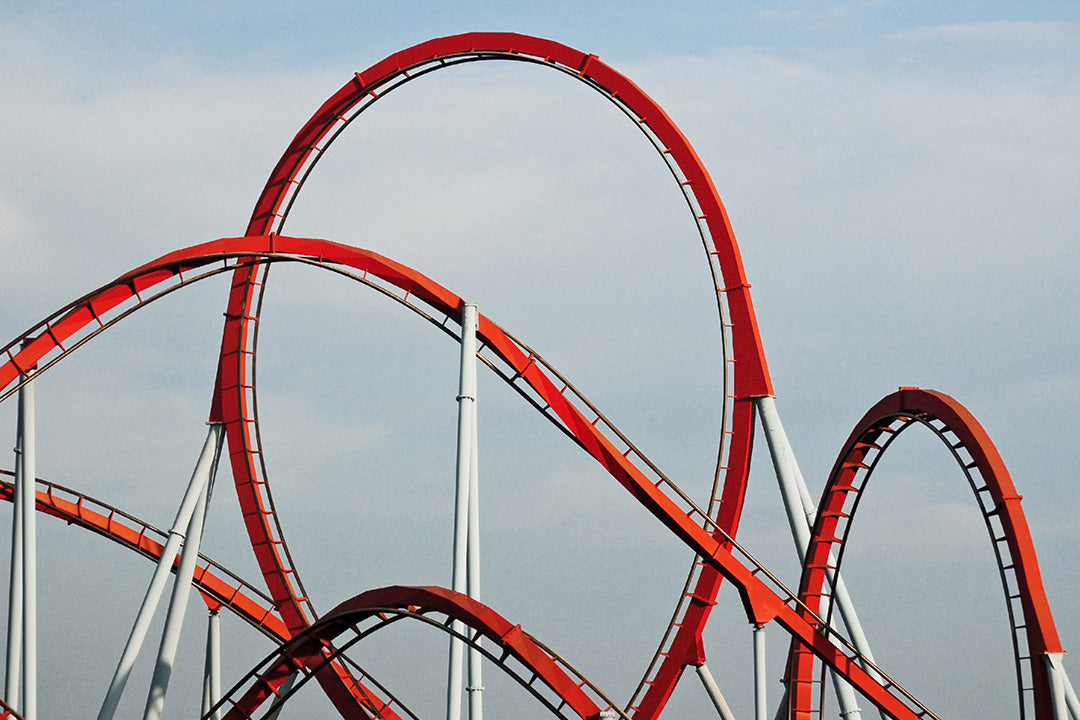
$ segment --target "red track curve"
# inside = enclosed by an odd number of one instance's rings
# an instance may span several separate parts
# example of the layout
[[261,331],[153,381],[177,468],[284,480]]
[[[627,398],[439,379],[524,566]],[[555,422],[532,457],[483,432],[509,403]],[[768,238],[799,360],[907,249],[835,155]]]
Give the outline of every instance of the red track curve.
[[[314,165],[341,131],[369,104],[411,78],[449,65],[477,60],[514,60],[543,64],[560,70],[604,94],[638,124],[664,157],[685,194],[702,237],[716,287],[722,326],[730,323],[731,356],[727,358],[733,377],[730,428],[722,428],[717,477],[725,475],[718,503],[715,488],[709,505],[717,507],[712,519],[730,536],[737,531],[749,468],[754,416],[751,398],[773,393],[743,265],[727,213],[708,173],[692,146],[665,111],[633,82],[594,56],[549,40],[511,33],[472,33],[432,40],[398,52],[355,76],[319,108],[285,150],[258,199],[245,234],[251,236],[281,232],[292,203]],[[235,483],[259,565],[287,624],[296,633],[308,625],[313,611],[292,562],[277,518],[259,446],[254,374],[255,340],[262,284],[258,267],[236,270],[227,309],[217,387],[210,420],[225,422]],[[652,720],[659,715],[686,665],[704,661],[701,634],[719,588],[720,576],[713,568],[695,562],[665,637],[631,704],[637,718]],[[731,442],[725,461],[723,444]]]
[[[149,559],[156,561],[161,558],[165,533],[130,515],[90,497],[46,482],[39,479],[36,495],[36,507],[38,511],[98,534]],[[270,599],[263,596],[235,575],[201,554],[191,583],[202,593],[208,604],[227,608],[250,625],[279,643],[287,641],[290,637],[284,625],[276,615]],[[0,501],[13,502],[14,483],[0,480]],[[178,558],[173,567],[174,573],[178,562]]]
[[[280,644],[278,655],[284,656],[292,640],[291,658],[306,655],[295,648],[297,641],[332,641],[331,628],[340,633],[359,620],[372,607],[406,609],[414,613],[421,607],[426,611],[441,611],[477,630],[519,659],[524,659],[537,675],[576,711],[598,713],[600,708],[580,689],[580,684],[555,666],[552,656],[516,626],[512,627],[495,612],[463,596],[441,588],[388,588],[367,592],[348,601],[326,615],[318,627],[307,631],[303,638],[291,638],[271,605],[250,597],[252,589],[220,578],[223,568],[202,555],[191,585],[199,590],[212,608],[224,607]],[[138,519],[90,497],[38,479],[37,510],[104,537],[153,561],[160,559],[163,544],[152,536],[163,538],[164,533]],[[14,484],[0,480],[0,501],[13,502]],[[295,670],[295,659],[275,666],[282,681]],[[263,686],[236,704],[252,711],[259,705],[251,699],[269,686]],[[0,700],[0,717],[9,716],[7,706]],[[494,661],[505,668],[505,656]],[[309,648],[307,656],[319,656]],[[226,570],[223,574],[237,578]]]
[[[544,698],[533,687],[537,679],[550,689],[558,701],[548,706],[559,711],[566,705],[582,720],[594,720],[600,717],[601,707],[583,688],[582,682],[569,676],[558,664],[558,658],[551,655],[517,625],[513,625],[495,611],[465,595],[440,587],[391,586],[367,591],[340,604],[262,663],[263,671],[256,669],[230,692],[221,705],[233,704],[224,720],[241,720],[247,718],[268,698],[277,695],[280,687],[298,666],[297,658],[309,657],[370,617],[380,622],[379,627],[385,626],[385,615],[400,610],[414,617],[434,613],[445,615],[447,621],[431,623],[449,633],[449,620],[458,620],[500,649],[498,664],[508,671],[507,659],[513,658],[529,672],[532,677],[518,680],[540,698]],[[248,689],[236,701],[230,698],[246,685]]]
[[[549,406],[581,444],[640,503],[704,560],[715,572],[733,582],[742,597],[749,620],[760,625],[774,620],[865,694],[869,699],[894,717],[914,720],[924,709],[898,686],[882,687],[857,665],[858,655],[848,646],[835,645],[828,630],[817,630],[817,620],[806,615],[794,597],[674,486],[651,480],[582,413],[544,371],[534,356],[528,354],[482,314],[479,318],[478,338],[516,371]],[[48,329],[24,344],[17,340],[7,347],[8,358],[0,367],[0,392],[16,381],[20,368],[31,368],[45,360],[45,370],[68,352],[62,344],[85,327],[100,322],[101,314],[160,284],[172,281],[179,275],[227,258],[271,257],[278,260],[316,258],[321,262],[336,263],[378,276],[445,313],[449,319],[460,321],[461,298],[416,271],[368,251],[322,240],[278,236],[224,238],[170,253],[129,273],[71,305],[53,321],[43,324]],[[357,711],[356,700],[370,707],[377,702],[347,676],[338,676],[339,685],[325,680],[321,672],[319,680],[345,717]],[[743,555],[742,561],[731,554],[733,546]]]
[[[658,716],[686,664],[705,660],[700,637],[723,576],[738,588],[750,621],[760,625],[773,620],[893,718],[925,717],[929,712],[890,680],[883,685],[859,666],[861,659],[814,614],[821,601],[829,551],[844,544],[836,532],[847,503],[857,503],[861,487],[853,484],[864,459],[880,447],[868,441],[913,421],[937,423],[960,441],[949,445],[971,455],[964,471],[976,470],[986,484],[975,492],[989,494],[983,510],[995,544],[1007,596],[1019,599],[1023,623],[1013,622],[1014,636],[1023,627],[1030,654],[1036,720],[1050,718],[1047,672],[1037,656],[1061,650],[1043,591],[1027,526],[1005,467],[977,421],[951,398],[927,391],[907,390],[885,399],[869,412],[840,457],[821,505],[798,601],[734,542],[749,465],[753,418],[752,398],[773,394],[738,248],[722,203],[697,155],[669,117],[633,83],[594,57],[546,40],[511,34],[470,34],[430,41],[395,54],[355,77],[324,104],[290,144],[263,191],[244,237],[223,239],[171,253],[74,302],[2,351],[8,356],[0,366],[0,400],[12,393],[21,373],[35,367],[42,371],[98,332],[155,297],[189,283],[193,272],[220,260],[234,273],[210,420],[226,424],[235,483],[253,549],[289,637],[317,638],[307,652],[291,656],[310,668],[328,663],[327,630],[342,613],[369,611],[376,597],[391,603],[396,593],[427,592],[426,601],[447,604],[450,613],[469,614],[458,598],[442,597],[437,590],[384,589],[357,597],[366,599],[316,622],[282,537],[259,456],[254,381],[255,331],[264,265],[281,259],[347,266],[377,276],[458,323],[463,300],[418,272],[370,252],[325,241],[277,235],[303,182],[332,140],[374,99],[420,74],[463,62],[496,59],[526,61],[556,68],[604,94],[638,124],[668,162],[693,211],[715,279],[725,343],[730,332],[731,354],[725,361],[732,379],[729,451],[724,465],[723,444],[717,474],[724,477],[722,496],[703,511],[653,467],[657,480],[623,451],[580,408],[584,398],[553,379],[550,365],[481,316],[479,338],[545,405],[560,425],[651,513],[703,559],[694,568],[668,635],[634,698],[629,709],[642,720]],[[343,716],[371,715],[397,717],[337,665],[316,675]],[[794,669],[793,708],[807,715],[812,664],[797,652],[790,663]],[[472,618],[476,630],[486,628],[484,619]],[[1009,562],[999,561],[1005,544]]]
[[[1044,590],[1031,535],[1015,487],[997,449],[978,421],[955,399],[943,393],[916,388],[903,388],[876,403],[855,426],[835,463],[822,495],[807,554],[799,594],[807,609],[816,612],[827,593],[827,570],[830,554],[835,556],[837,573],[842,560],[845,543],[861,496],[876,463],[899,432],[917,423],[929,426],[950,448],[971,483],[991,537],[1003,583],[1013,634],[1020,699],[1020,718],[1025,717],[1025,690],[1031,690],[1036,720],[1054,720],[1049,681],[1043,655],[1063,652]],[[789,660],[792,688],[791,717],[806,718],[813,714],[814,659],[794,646]],[[1032,686],[1025,689],[1020,664],[1026,659]],[[1019,634],[1023,633],[1027,650],[1022,653]],[[1015,618],[1017,599],[1021,618]]]

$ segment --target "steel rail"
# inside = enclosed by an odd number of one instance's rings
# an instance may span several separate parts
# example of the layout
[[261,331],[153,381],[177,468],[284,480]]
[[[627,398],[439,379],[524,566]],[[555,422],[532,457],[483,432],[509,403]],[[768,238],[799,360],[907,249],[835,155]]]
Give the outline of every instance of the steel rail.
[[[973,415],[954,398],[936,391],[917,388],[903,388],[877,402],[858,422],[842,448],[824,489],[798,593],[807,608],[816,609],[828,594],[826,574],[830,550],[836,555],[835,569],[839,569],[855,514],[876,464],[902,431],[915,424],[926,426],[946,445],[967,479],[978,504],[991,541],[1006,602],[1016,667],[1020,718],[1027,718],[1029,702],[1036,720],[1054,720],[1050,682],[1043,654],[1063,652],[1045,593],[1030,532],[1016,489],[995,445]],[[793,708],[809,708],[812,703],[812,661],[793,647],[790,657]],[[1032,685],[1025,685],[1024,665]]]
[[[804,605],[685,494],[672,485],[647,477],[562,391],[537,362],[481,314],[478,336],[543,398],[589,453],[640,503],[715,570],[737,586],[749,619],[759,625],[776,620],[864,693],[873,702],[897,719],[928,716],[929,712],[894,682],[884,688],[855,663],[863,657],[828,627],[817,628],[822,619],[807,611]],[[322,240],[276,236],[224,238],[170,253],[125,275],[88,298],[85,304],[92,307],[99,296],[113,299],[119,288],[122,295],[172,279],[180,270],[220,260],[224,256],[254,257],[261,254],[315,258],[321,263],[336,263],[379,276],[459,322],[462,299],[414,270],[371,252]],[[48,335],[38,336],[0,366],[0,378],[9,366],[31,366],[80,329],[75,317],[87,324],[97,319],[81,305],[65,314]],[[358,711],[354,701],[369,702],[352,694],[358,687],[343,676],[339,680],[349,692],[347,697],[334,696],[334,683],[324,683],[324,687],[343,713]],[[740,552],[741,561],[731,551]]]
[[22,715],[9,705],[4,700],[0,699],[0,720],[25,720],[24,716]]
[[[41,489],[36,492],[36,505],[39,511],[106,538],[155,562],[160,559],[166,533],[133,515],[88,495],[39,478],[36,483]],[[290,640],[289,632],[277,615],[271,598],[216,561],[201,553],[192,584],[201,594],[209,607],[215,610],[224,607],[280,646]],[[348,664],[361,673],[367,683],[374,686],[383,697],[391,698],[387,702],[403,709],[409,717],[416,718],[391,692],[341,651],[337,649],[331,659]],[[11,482],[0,480],[0,501],[12,502],[15,488]],[[10,471],[0,470],[0,475],[14,476]],[[178,561],[172,566],[175,573]]]
[[[132,515],[93,497],[45,480],[37,478],[36,504],[38,511],[95,533],[154,561],[160,560],[166,533]],[[208,602],[227,609],[273,641],[281,643],[289,638],[286,628],[275,614],[272,599],[239,576],[205,555],[200,553],[193,584]],[[14,489],[13,483],[0,479],[0,501],[12,502]],[[0,470],[0,475],[12,476],[10,471]]]
[[[492,642],[492,647],[479,647],[480,651],[557,716],[598,719],[603,708],[626,720],[626,713],[615,706],[582,674],[567,671],[568,664],[525,632],[488,607],[464,595],[445,588],[393,586],[365,592],[340,604],[302,634],[272,653],[236,684],[217,708],[231,706],[224,720],[253,717],[254,710],[271,695],[277,698],[267,712],[274,712],[314,673],[309,671],[288,693],[278,694],[278,679],[291,673],[297,657],[311,653],[303,647],[333,642],[343,651],[378,631],[403,619],[418,620],[476,647],[481,636]],[[453,630],[454,621],[460,621],[469,631],[461,634]],[[353,637],[340,643],[341,636],[351,631]]]
[[[720,442],[709,507],[719,509],[715,517],[730,535],[736,532],[748,474],[754,420],[749,398],[773,393],[743,268],[728,216],[708,174],[689,142],[662,108],[630,80],[593,56],[549,40],[509,33],[472,33],[432,40],[394,54],[362,72],[326,101],[298,133],[272,172],[251,216],[246,235],[280,233],[301,187],[329,146],[353,120],[380,98],[410,80],[442,68],[473,61],[508,60],[542,64],[576,78],[602,94],[637,124],[663,159],[682,192],[702,240],[716,292],[725,360],[721,373],[724,390]],[[251,504],[249,516],[262,521],[248,526],[269,586],[278,594],[287,621],[300,628],[314,612],[291,558],[276,514],[259,439],[255,375],[258,309],[265,280],[255,279],[256,270],[236,272],[227,312],[228,323],[223,338],[219,378],[235,372],[240,381],[233,386],[240,412],[226,420],[231,446],[245,449],[231,456],[237,486],[248,484],[241,502]],[[643,720],[657,717],[685,666],[705,660],[700,636],[719,587],[720,575],[695,557],[667,629],[630,703]],[[220,419],[222,388],[220,384],[210,418]],[[253,296],[260,296],[252,312]],[[717,498],[722,476],[723,493]]]
[[[317,265],[362,283],[409,308],[454,338],[458,337],[448,315],[417,303],[418,297],[372,274],[351,272],[349,268],[323,264],[319,258],[268,254],[249,257],[234,252],[200,256],[194,253],[185,264],[161,260],[150,263],[66,305],[29,330],[28,337],[45,337],[45,348],[40,342],[37,349],[39,374],[49,369],[63,357],[140,308],[194,282],[225,272],[238,265],[256,272],[260,266],[282,261],[288,261]],[[590,418],[590,423],[623,445],[623,456],[636,458],[655,483],[667,485],[690,505],[694,503],[567,379],[530,347],[507,333],[508,337],[561,384],[560,392]],[[481,360],[573,441],[582,444],[552,410],[550,405],[523,380],[521,375],[490,352],[487,345],[482,344],[477,354]],[[71,317],[93,317],[89,331],[71,325]],[[692,608],[710,607],[694,596]],[[116,287],[133,293],[129,297],[116,296]],[[204,270],[206,264],[215,264],[219,259],[224,263],[220,267]],[[7,349],[24,346],[21,339],[8,344]],[[11,361],[16,368],[23,360],[21,355]],[[1,396],[0,401],[15,390],[16,386]],[[78,338],[74,343],[68,337]]]

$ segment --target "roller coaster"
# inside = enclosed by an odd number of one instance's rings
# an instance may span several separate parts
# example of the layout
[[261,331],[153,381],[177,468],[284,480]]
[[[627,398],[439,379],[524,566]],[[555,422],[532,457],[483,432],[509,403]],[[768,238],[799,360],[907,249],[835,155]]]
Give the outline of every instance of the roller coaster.
[[[763,651],[755,653],[755,718],[824,716],[830,684],[842,718],[860,717],[860,701],[897,720],[939,717],[875,662],[840,571],[865,486],[893,441],[911,427],[926,428],[944,444],[970,486],[993,549],[1011,630],[1018,717],[1039,720],[1080,720],[1080,704],[1062,665],[1063,654],[1017,490],[994,445],[978,421],[955,399],[933,390],[905,386],[871,406],[842,445],[819,501],[812,500],[780,420],[739,248],[714,183],[688,140],[660,106],[629,79],[594,56],[548,40],[508,33],[473,33],[431,40],[394,54],[355,75],[319,107],[282,154],[254,207],[244,234],[185,247],[151,260],[63,307],[4,345],[0,375],[0,402],[14,398],[20,406],[15,468],[0,480],[0,496],[15,506],[4,716],[37,720],[34,545],[35,515],[50,515],[140,554],[157,566],[97,718],[112,719],[170,573],[176,577],[144,717],[161,717],[189,589],[195,587],[211,612],[202,708],[172,711],[207,718],[277,718],[307,681],[314,679],[342,718],[416,718],[401,699],[352,656],[373,634],[398,623],[422,624],[444,633],[486,666],[518,682],[539,707],[561,718],[654,720],[662,716],[678,683],[695,673],[720,718],[735,718],[709,669],[703,634],[725,582],[737,596],[757,642],[768,625],[790,638],[781,698],[770,707],[766,699]],[[535,636],[461,587],[387,586],[342,599],[330,612],[316,613],[286,540],[264,459],[256,398],[256,365],[260,312],[271,265],[299,264],[347,278],[409,309],[463,347],[463,362],[479,361],[587,455],[690,552],[691,562],[669,622],[631,698],[620,703]],[[369,250],[283,232],[295,199],[333,142],[383,96],[417,78],[471,62],[526,62],[559,72],[604,96],[638,128],[666,164],[694,221],[712,277],[724,353],[722,425],[711,494],[697,499],[682,489],[566,377],[534,350],[455,293],[419,271]],[[35,476],[34,390],[51,368],[100,334],[158,299],[220,274],[230,280],[207,439],[171,530],[163,531],[103,500]],[[764,434],[802,568],[797,584],[786,585],[737,540],[756,430]],[[208,499],[222,451],[232,474],[244,526],[261,575],[257,585],[198,553]],[[232,613],[274,643],[274,651],[224,690],[213,622],[220,610]],[[448,719],[460,713],[460,678],[450,680]],[[479,687],[469,681],[470,718],[480,720]]]

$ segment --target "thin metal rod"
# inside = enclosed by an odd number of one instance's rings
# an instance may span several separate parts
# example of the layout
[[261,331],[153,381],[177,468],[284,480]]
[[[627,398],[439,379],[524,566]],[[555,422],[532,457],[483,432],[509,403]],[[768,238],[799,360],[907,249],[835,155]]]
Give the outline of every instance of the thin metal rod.
[[[803,563],[809,546],[810,532],[816,513],[810,494],[776,409],[775,400],[772,396],[757,397],[755,403],[763,426],[799,560]],[[833,590],[834,599],[850,635],[854,646],[868,659],[873,662],[868,643],[845,586],[838,573],[828,572],[828,578]],[[834,673],[831,673],[842,717],[858,720],[861,716],[854,691],[848,683]],[[828,598],[822,598],[819,614],[826,615]]]
[[1066,701],[1068,705],[1073,720],[1080,720],[1080,702],[1068,676],[1065,671],[1063,665],[1060,668],[1060,676],[1064,685]]
[[695,667],[697,673],[706,691],[713,703],[720,717],[724,720],[735,720],[734,716],[714,679],[706,665],[703,663]]
[[773,720],[788,720],[790,714],[788,709],[790,694],[790,685],[785,680],[780,702],[775,713]]
[[764,626],[755,626],[753,631],[754,649],[754,672],[755,694],[755,720],[767,720],[767,700],[765,642]]
[[[37,720],[37,591],[36,556],[36,447],[34,382],[30,379],[19,391],[19,417],[21,456],[19,483],[23,486],[21,505],[23,542],[22,548],[23,635],[22,675],[23,707],[22,714],[26,720]],[[30,371],[28,377],[34,374]]]
[[[298,671],[291,674],[281,686],[277,692],[278,696],[288,696],[296,682],[299,675]],[[280,713],[285,704],[278,704],[265,718],[265,720],[278,720]]]
[[7,650],[5,682],[5,701],[13,708],[19,709],[20,701],[23,636],[23,507],[26,488],[22,480],[22,415],[20,411],[17,416],[15,455],[15,486],[12,513],[12,542],[9,587]]
[[13,500],[12,549],[9,583],[9,611],[7,661],[5,679],[5,699],[12,708],[19,708],[22,704],[22,715],[27,718],[36,717],[36,492],[35,414],[33,381],[29,380],[19,389],[15,454],[15,495]]
[[131,671],[146,635],[154,613],[173,565],[174,560],[204,487],[208,483],[212,468],[220,451],[223,434],[223,424],[211,424],[206,440],[160,557],[105,697],[98,714],[98,720],[111,720],[114,716]]
[[[203,702],[202,716],[204,716],[217,704],[221,697],[220,622],[220,616],[217,608],[209,611],[207,631],[206,651],[204,669]],[[210,720],[220,720],[220,709],[210,716]]]
[[207,482],[202,483],[202,489],[188,526],[174,583],[158,653],[144,711],[144,720],[160,720],[164,710],[165,698],[174,665],[188,600],[191,593],[191,586],[198,557],[207,508],[221,445],[219,441],[216,447]]
[[1052,653],[1048,652],[1043,654],[1043,660],[1047,668],[1050,683],[1051,701],[1054,716],[1054,720],[1069,720],[1069,710],[1067,706],[1064,674],[1061,663],[1064,653]]
[[[478,408],[474,407],[472,417],[470,458],[468,520],[467,591],[468,596],[476,600],[480,600],[480,555],[479,532],[479,489]],[[470,647],[468,657],[468,684],[466,688],[468,694],[469,720],[483,720],[482,697],[483,689],[481,640],[478,636]],[[471,357],[474,391],[475,396],[476,352]]]
[[[472,437],[475,425],[476,395],[476,353],[477,309],[476,304],[466,303],[462,310],[462,329],[458,402],[458,426],[452,581],[452,589],[457,592],[468,593],[467,571],[468,551],[469,492],[474,441]],[[464,651],[463,641],[455,634],[450,642],[447,694],[447,720],[460,720]],[[454,621],[452,628],[457,633],[465,632],[463,624]]]

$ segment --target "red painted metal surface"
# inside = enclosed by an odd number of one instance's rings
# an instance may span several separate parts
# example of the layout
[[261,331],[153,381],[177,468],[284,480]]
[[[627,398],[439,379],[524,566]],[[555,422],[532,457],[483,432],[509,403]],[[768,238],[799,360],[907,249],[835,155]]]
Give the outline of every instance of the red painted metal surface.
[[[695,214],[712,272],[716,277],[722,323],[731,326],[733,377],[732,421],[727,465],[719,470],[725,477],[716,521],[725,533],[736,533],[749,467],[753,421],[752,397],[773,393],[741,258],[728,215],[708,173],[694,149],[665,111],[633,82],[594,56],[549,40],[511,33],[471,33],[431,40],[392,55],[355,76],[324,103],[298,133],[278,161],[257,202],[245,234],[260,235],[281,231],[294,198],[323,152],[363,106],[416,75],[451,64],[475,60],[515,60],[541,63],[564,71],[612,99],[654,137],[654,143],[674,170]],[[256,268],[237,270],[227,308],[218,385],[210,418],[226,423],[233,473],[246,523],[262,572],[291,629],[298,631],[310,622],[296,569],[292,565],[276,514],[257,442],[257,418],[254,411],[254,324],[259,316],[256,298],[263,285]],[[698,575],[692,589],[682,597],[671,625],[631,704],[638,718],[650,720],[660,713],[686,665],[701,661],[701,635],[721,580],[714,568],[706,565],[690,570]]]
[[[824,489],[805,562],[799,596],[808,611],[817,612],[828,594],[827,576],[830,554],[841,559],[844,543],[860,498],[872,470],[869,455],[876,461],[898,432],[918,422],[934,428],[956,455],[962,469],[980,480],[975,494],[986,493],[989,499],[981,502],[993,542],[1007,544],[1007,555],[995,549],[1003,581],[1014,578],[1022,609],[1022,619],[1014,620],[1014,629],[1024,633],[1027,650],[1022,653],[1014,642],[1018,663],[1026,663],[1034,684],[1035,720],[1053,720],[1049,681],[1042,655],[1062,651],[1041,578],[1032,538],[1015,487],[997,449],[979,422],[954,398],[936,391],[908,387],[888,395],[872,407],[857,424],[844,445]],[[814,712],[813,690],[815,682],[812,656],[793,647],[789,660],[792,717],[809,718]],[[1006,581],[1006,604],[1014,591]],[[1025,713],[1021,691],[1021,718]],[[1001,524],[990,524],[993,517]]]
[[0,699],[0,719],[7,720],[24,720],[24,717],[19,713],[10,707],[7,703]]
[[[897,718],[918,718],[896,687],[885,689],[854,663],[852,652],[839,646],[815,627],[816,621],[799,612],[793,598],[762,579],[762,566],[748,567],[731,553],[731,541],[719,527],[709,531],[711,520],[697,507],[687,505],[677,489],[653,482],[567,398],[536,361],[482,314],[479,319],[478,338],[511,366],[541,396],[579,442],[636,499],[720,575],[732,582],[741,594],[749,621],[759,624],[776,621],[865,694],[873,702]],[[281,261],[287,258],[318,258],[320,262],[344,265],[380,277],[460,322],[461,298],[416,271],[372,252],[322,240],[279,236],[224,238],[169,254],[118,278],[115,282],[87,296],[66,311],[52,327],[52,333],[26,345],[0,366],[0,379],[11,375],[11,368],[33,364],[60,350],[65,339],[77,333],[83,325],[97,322],[97,314],[86,309],[104,306],[103,298],[118,304],[140,289],[145,292],[177,275],[226,258],[246,258],[268,254]],[[354,681],[339,672],[337,683],[325,679],[325,672],[318,678],[343,715],[351,717],[376,701]],[[227,405],[231,395],[225,394],[224,417],[237,411]],[[321,657],[306,658],[312,665],[321,662]]]
[[[247,690],[238,699],[225,701],[230,707],[224,720],[238,720],[248,717],[268,699],[276,694],[284,680],[298,664],[298,658],[310,656],[323,646],[334,641],[368,617],[396,609],[405,610],[414,615],[437,613],[451,620],[459,621],[494,645],[500,658],[515,658],[579,717],[588,720],[599,718],[602,709],[583,689],[580,681],[569,676],[552,656],[517,625],[512,624],[492,609],[462,594],[440,587],[391,586],[367,591],[341,603],[291,642],[283,646],[266,670],[253,676]],[[448,631],[448,621],[435,624]]]
[[[114,542],[156,562],[161,556],[166,534],[132,516],[92,498],[39,480],[38,485],[43,488],[36,492],[36,510],[108,538]],[[284,625],[276,614],[271,602],[252,587],[208,558],[200,556],[194,575],[193,584],[202,594],[207,603],[216,607],[225,607],[249,624],[278,642],[285,642],[290,636]],[[14,497],[13,482],[0,481],[0,501],[12,502]],[[178,556],[173,565],[174,573],[179,563]]]
[[[481,315],[478,334],[483,346],[508,368],[507,381],[522,383],[539,399],[545,413],[607,470],[609,474],[698,557],[670,628],[626,710],[638,720],[658,717],[686,666],[706,659],[701,635],[724,577],[736,586],[749,622],[784,626],[799,650],[790,660],[796,716],[811,714],[807,692],[813,671],[810,654],[832,668],[889,716],[904,719],[934,716],[891,680],[881,681],[860,667],[861,658],[818,618],[829,550],[843,547],[835,532],[858,488],[851,483],[877,434],[888,431],[881,418],[931,418],[955,434],[986,483],[993,505],[984,514],[999,518],[1022,595],[1024,632],[1033,654],[1060,651],[1019,499],[993,446],[969,413],[945,395],[908,389],[878,403],[851,436],[822,501],[799,596],[794,596],[735,542],[749,468],[754,420],[753,397],[773,394],[738,247],[715,187],[690,144],[662,109],[631,81],[594,57],[548,40],[519,35],[476,33],[438,39],[401,51],[352,78],[316,112],[285,151],[260,196],[244,237],[225,238],[170,253],[69,304],[0,351],[0,401],[15,391],[25,370],[36,366],[37,377],[97,333],[160,296],[216,272],[233,272],[210,418],[226,425],[230,461],[244,522],[277,616],[204,567],[197,580],[210,597],[254,618],[283,641],[283,660],[263,673],[233,709],[234,717],[249,717],[297,667],[313,673],[343,718],[396,717],[395,710],[337,660],[330,642],[356,618],[387,608],[429,609],[462,620],[534,670],[581,717],[595,717],[600,710],[540,647],[491,609],[439,588],[386,588],[361,594],[319,619],[305,593],[283,537],[261,459],[254,405],[255,330],[266,266],[275,261],[307,262],[326,268],[350,268],[403,292],[413,310],[443,314],[448,324],[459,323],[463,299],[417,271],[369,251],[323,240],[280,235],[294,197],[331,141],[373,100],[419,74],[460,63],[482,60],[514,60],[547,65],[598,90],[636,121],[671,167],[693,211],[717,285],[717,300],[723,325],[730,327],[729,372],[733,381],[725,400],[730,406],[718,475],[722,479],[707,510],[701,508],[645,459],[598,411],[535,353]],[[93,529],[150,557],[162,548],[134,525],[68,500],[38,493],[39,508]],[[1047,720],[1048,690],[1044,667],[1033,662],[1037,720]]]

